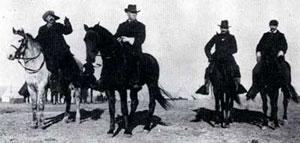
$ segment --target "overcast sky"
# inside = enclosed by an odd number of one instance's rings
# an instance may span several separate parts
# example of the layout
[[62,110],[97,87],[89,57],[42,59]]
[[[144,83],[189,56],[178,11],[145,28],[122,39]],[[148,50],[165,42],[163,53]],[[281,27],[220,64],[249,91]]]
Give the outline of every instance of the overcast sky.
[[[249,89],[251,82],[251,71],[255,63],[255,49],[258,42],[264,32],[268,31],[268,22],[272,19],[277,19],[279,22],[279,30],[284,33],[288,42],[289,48],[286,58],[292,66],[293,83],[300,92],[300,76],[299,71],[300,67],[299,44],[300,46],[299,35],[300,31],[299,26],[300,22],[299,9],[300,4],[299,0],[203,0],[21,0],[0,1],[0,45],[1,49],[0,58],[0,85],[5,85],[12,84],[20,87],[23,81],[24,70],[15,62],[8,61],[6,57],[8,52],[13,51],[9,44],[14,44],[20,38],[12,34],[12,27],[21,28],[35,36],[40,26],[45,24],[41,17],[46,10],[53,10],[61,19],[57,22],[62,22],[66,15],[71,21],[74,30],[72,34],[65,37],[67,41],[76,57],[83,61],[85,58],[85,47],[83,39],[85,32],[83,28],[83,23],[92,26],[98,22],[114,34],[119,24],[127,19],[123,9],[129,4],[137,4],[137,8],[142,11],[138,14],[138,19],[146,25],[146,33],[147,37],[143,47],[143,51],[152,54],[158,59],[161,69],[160,83],[168,90],[183,96],[190,96],[203,82],[204,71],[208,64],[207,59],[204,53],[204,46],[219,29],[218,25],[222,19],[228,19],[231,26],[230,31],[236,37],[239,51],[235,55],[237,62],[240,66],[242,74],[242,81]],[[99,76],[99,68],[97,75]]]

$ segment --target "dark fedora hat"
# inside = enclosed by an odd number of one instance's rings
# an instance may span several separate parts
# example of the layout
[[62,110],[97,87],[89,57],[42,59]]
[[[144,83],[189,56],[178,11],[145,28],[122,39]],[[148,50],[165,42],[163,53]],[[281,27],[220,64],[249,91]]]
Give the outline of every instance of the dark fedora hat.
[[278,24],[279,24],[277,20],[271,20],[269,23],[270,26],[278,26]]
[[49,10],[45,12],[42,17],[45,22],[48,15],[50,15],[54,17],[56,21],[57,20],[61,18],[57,16],[56,16],[54,12],[55,11]]
[[222,20],[220,25],[217,26],[220,26],[222,28],[230,28],[232,26],[229,26],[229,24],[228,20]]
[[140,10],[137,10],[137,6],[132,4],[129,4],[127,8],[125,8],[125,12],[136,13],[140,12]]

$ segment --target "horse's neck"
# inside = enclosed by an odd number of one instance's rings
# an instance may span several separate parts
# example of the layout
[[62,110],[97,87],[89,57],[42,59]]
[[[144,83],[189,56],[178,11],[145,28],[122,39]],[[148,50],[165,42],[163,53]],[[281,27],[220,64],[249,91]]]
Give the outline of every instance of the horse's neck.
[[31,39],[28,39],[28,41],[27,46],[29,48],[25,50],[24,58],[34,58],[36,59],[29,60],[25,60],[25,63],[26,67],[30,67],[34,68],[38,66],[43,62],[44,58],[43,54],[41,52],[41,48],[39,44]]

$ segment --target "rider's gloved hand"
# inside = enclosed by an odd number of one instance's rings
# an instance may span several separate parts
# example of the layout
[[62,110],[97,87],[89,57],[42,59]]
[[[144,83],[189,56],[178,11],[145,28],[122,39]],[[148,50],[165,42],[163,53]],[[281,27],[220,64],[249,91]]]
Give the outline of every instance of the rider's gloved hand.
[[70,23],[69,18],[65,17],[64,22],[65,25],[70,25]]
[[278,53],[277,57],[284,56],[284,53],[281,49]]
[[257,54],[256,52],[257,62],[260,62],[261,60],[261,55],[262,57],[261,52],[257,52]]

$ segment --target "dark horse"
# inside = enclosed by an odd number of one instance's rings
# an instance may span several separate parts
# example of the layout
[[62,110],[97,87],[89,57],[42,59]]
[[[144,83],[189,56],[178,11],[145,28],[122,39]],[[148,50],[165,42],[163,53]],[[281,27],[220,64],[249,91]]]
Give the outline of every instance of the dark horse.
[[[284,122],[287,122],[287,109],[290,98],[297,103],[299,102],[299,98],[294,88],[291,84],[291,68],[288,62],[284,61],[284,57],[277,59],[270,59],[270,56],[258,62],[259,63],[253,68],[255,74],[255,70],[261,69],[259,75],[253,75],[253,79],[256,80],[258,92],[260,91],[263,104],[263,110],[264,116],[263,121],[263,125],[262,129],[265,129],[268,124],[268,120],[267,116],[268,110],[268,97],[270,98],[271,112],[270,120],[274,122],[274,128],[279,127],[279,124],[277,114],[278,110],[278,106],[279,88],[283,93],[283,103],[284,111],[283,118]],[[248,99],[254,99],[256,94],[252,87],[246,95]]]
[[[121,110],[125,124],[125,130],[124,134],[129,135],[133,134],[129,127],[129,120],[133,117],[138,105],[138,90],[133,89],[129,86],[130,74],[128,66],[129,63],[126,56],[124,58],[124,54],[129,50],[124,48],[108,30],[98,24],[93,27],[89,27],[85,24],[84,27],[86,34],[84,39],[86,46],[87,62],[95,62],[96,55],[100,52],[102,59],[103,63],[102,76],[104,71],[106,78],[107,82],[105,91],[109,101],[110,127],[108,134],[113,134],[115,129],[115,91],[118,91],[120,96],[121,102]],[[149,106],[149,117],[147,123],[144,128],[145,130],[150,131],[151,127],[151,122],[155,108],[156,103],[155,100],[157,100],[161,106],[165,109],[167,109],[171,106],[169,102],[163,97],[162,93],[163,93],[170,97],[170,95],[165,92],[160,88],[158,84],[159,76],[159,67],[158,63],[154,57],[149,54],[144,54],[144,63],[142,63],[141,77],[140,81],[148,86],[149,92],[150,101]],[[131,111],[128,117],[127,98],[127,89],[130,89],[131,107]]]
[[[213,69],[211,77],[211,80],[215,97],[215,108],[216,118],[215,123],[216,125],[220,123],[221,123],[221,127],[226,128],[230,127],[231,119],[231,109],[232,111],[234,105],[234,101],[235,101],[239,104],[240,104],[240,100],[238,95],[237,92],[238,88],[241,88],[237,82],[235,82],[234,78],[232,73],[233,73],[230,67],[232,66],[231,63],[226,60],[218,60],[214,62]],[[221,120],[220,117],[220,103],[221,105]],[[242,91],[245,92],[247,91]]]

